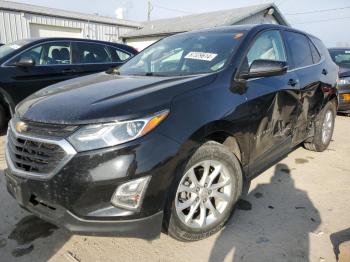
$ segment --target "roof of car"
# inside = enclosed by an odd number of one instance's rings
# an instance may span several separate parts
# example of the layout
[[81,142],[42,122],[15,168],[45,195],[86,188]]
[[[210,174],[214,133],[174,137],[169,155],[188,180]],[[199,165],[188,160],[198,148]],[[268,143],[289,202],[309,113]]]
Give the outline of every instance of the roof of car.
[[309,35],[308,33],[286,26],[274,24],[246,24],[242,25],[222,26],[219,27],[203,29],[196,30],[182,33],[179,34],[190,34],[204,32],[214,32],[212,33],[219,32],[231,32],[233,33],[239,31],[249,31],[254,29],[254,30],[275,29],[285,29],[291,31]]
[[23,41],[27,41],[29,45],[30,44],[37,43],[48,41],[79,41],[95,43],[100,43],[108,45],[114,46],[133,52],[138,52],[133,47],[123,44],[105,41],[96,40],[88,39],[77,38],[59,37],[39,37],[35,38],[22,39]]
[[333,48],[327,48],[330,50],[350,50],[350,47],[335,47]]

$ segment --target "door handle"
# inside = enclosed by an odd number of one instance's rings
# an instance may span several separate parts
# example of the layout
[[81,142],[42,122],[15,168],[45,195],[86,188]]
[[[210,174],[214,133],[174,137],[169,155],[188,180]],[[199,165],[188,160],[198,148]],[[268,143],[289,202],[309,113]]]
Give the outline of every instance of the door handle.
[[323,75],[327,75],[328,73],[329,72],[325,69],[323,69],[322,72]]
[[64,74],[74,73],[77,71],[74,69],[63,69],[61,72]]
[[289,79],[288,84],[288,85],[293,87],[297,85],[299,82],[298,80],[294,79]]

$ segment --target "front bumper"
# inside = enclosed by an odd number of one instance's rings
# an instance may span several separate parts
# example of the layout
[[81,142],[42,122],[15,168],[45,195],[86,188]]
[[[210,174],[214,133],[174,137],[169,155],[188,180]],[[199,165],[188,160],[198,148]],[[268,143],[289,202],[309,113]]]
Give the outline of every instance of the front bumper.
[[8,192],[18,201],[21,207],[39,217],[60,227],[66,228],[68,230],[73,233],[88,235],[98,235],[122,237],[136,237],[150,240],[157,238],[160,234],[163,216],[163,212],[160,211],[150,216],[137,219],[123,220],[114,221],[110,220],[84,219],[77,216],[68,210],[62,208],[54,209],[45,202],[40,200],[37,204],[33,204],[32,200],[25,195],[27,192],[25,187],[17,179],[10,175],[7,170],[6,174]]
[[[65,228],[75,233],[93,235],[108,235],[152,239],[158,237],[161,230],[164,205],[168,189],[172,182],[178,160],[176,156],[179,149],[179,144],[157,133],[152,133],[139,140],[116,147],[76,154],[57,174],[46,180],[18,176],[8,168],[5,172],[7,183],[7,188],[11,195],[16,199],[20,206],[38,216],[52,223]],[[151,180],[146,191],[140,211],[131,211],[113,206],[110,201],[115,190],[121,183],[143,176],[151,176]]]

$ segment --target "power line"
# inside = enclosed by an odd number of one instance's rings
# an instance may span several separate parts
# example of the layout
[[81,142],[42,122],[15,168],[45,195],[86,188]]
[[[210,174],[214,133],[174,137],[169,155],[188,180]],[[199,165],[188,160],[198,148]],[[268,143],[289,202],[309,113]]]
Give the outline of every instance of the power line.
[[157,4],[152,4],[153,6],[158,8],[166,10],[180,13],[194,14],[196,13],[192,12],[176,9],[170,8],[162,6],[156,5]]
[[349,9],[350,7],[350,6],[345,6],[347,7],[338,8],[326,9],[316,10],[303,12],[293,13],[287,13],[284,15],[298,15],[307,14],[318,13],[323,12],[334,11],[338,10]]
[[295,24],[305,24],[314,23],[325,22],[337,20],[342,20],[349,19],[350,17],[350,16],[348,17],[334,18],[330,19],[316,20],[304,22],[292,23]]

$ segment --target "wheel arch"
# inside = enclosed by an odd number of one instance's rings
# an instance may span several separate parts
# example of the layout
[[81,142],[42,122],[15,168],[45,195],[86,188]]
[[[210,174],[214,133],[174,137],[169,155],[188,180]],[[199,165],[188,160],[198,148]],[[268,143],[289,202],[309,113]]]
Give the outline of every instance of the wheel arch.
[[225,146],[237,157],[241,164],[243,168],[248,164],[249,148],[249,139],[248,135],[243,132],[239,127],[239,125],[226,120],[220,120],[211,122],[203,126],[193,133],[189,139],[189,140],[194,141],[200,145],[206,141],[211,140],[219,143]]
[[4,106],[5,109],[8,116],[9,117],[10,117],[14,114],[15,108],[15,104],[9,93],[2,88],[0,86],[0,102],[2,106]]
[[339,96],[335,94],[333,94],[328,98],[330,99],[326,102],[333,101],[335,101],[336,105],[336,109],[338,109],[339,103]]

